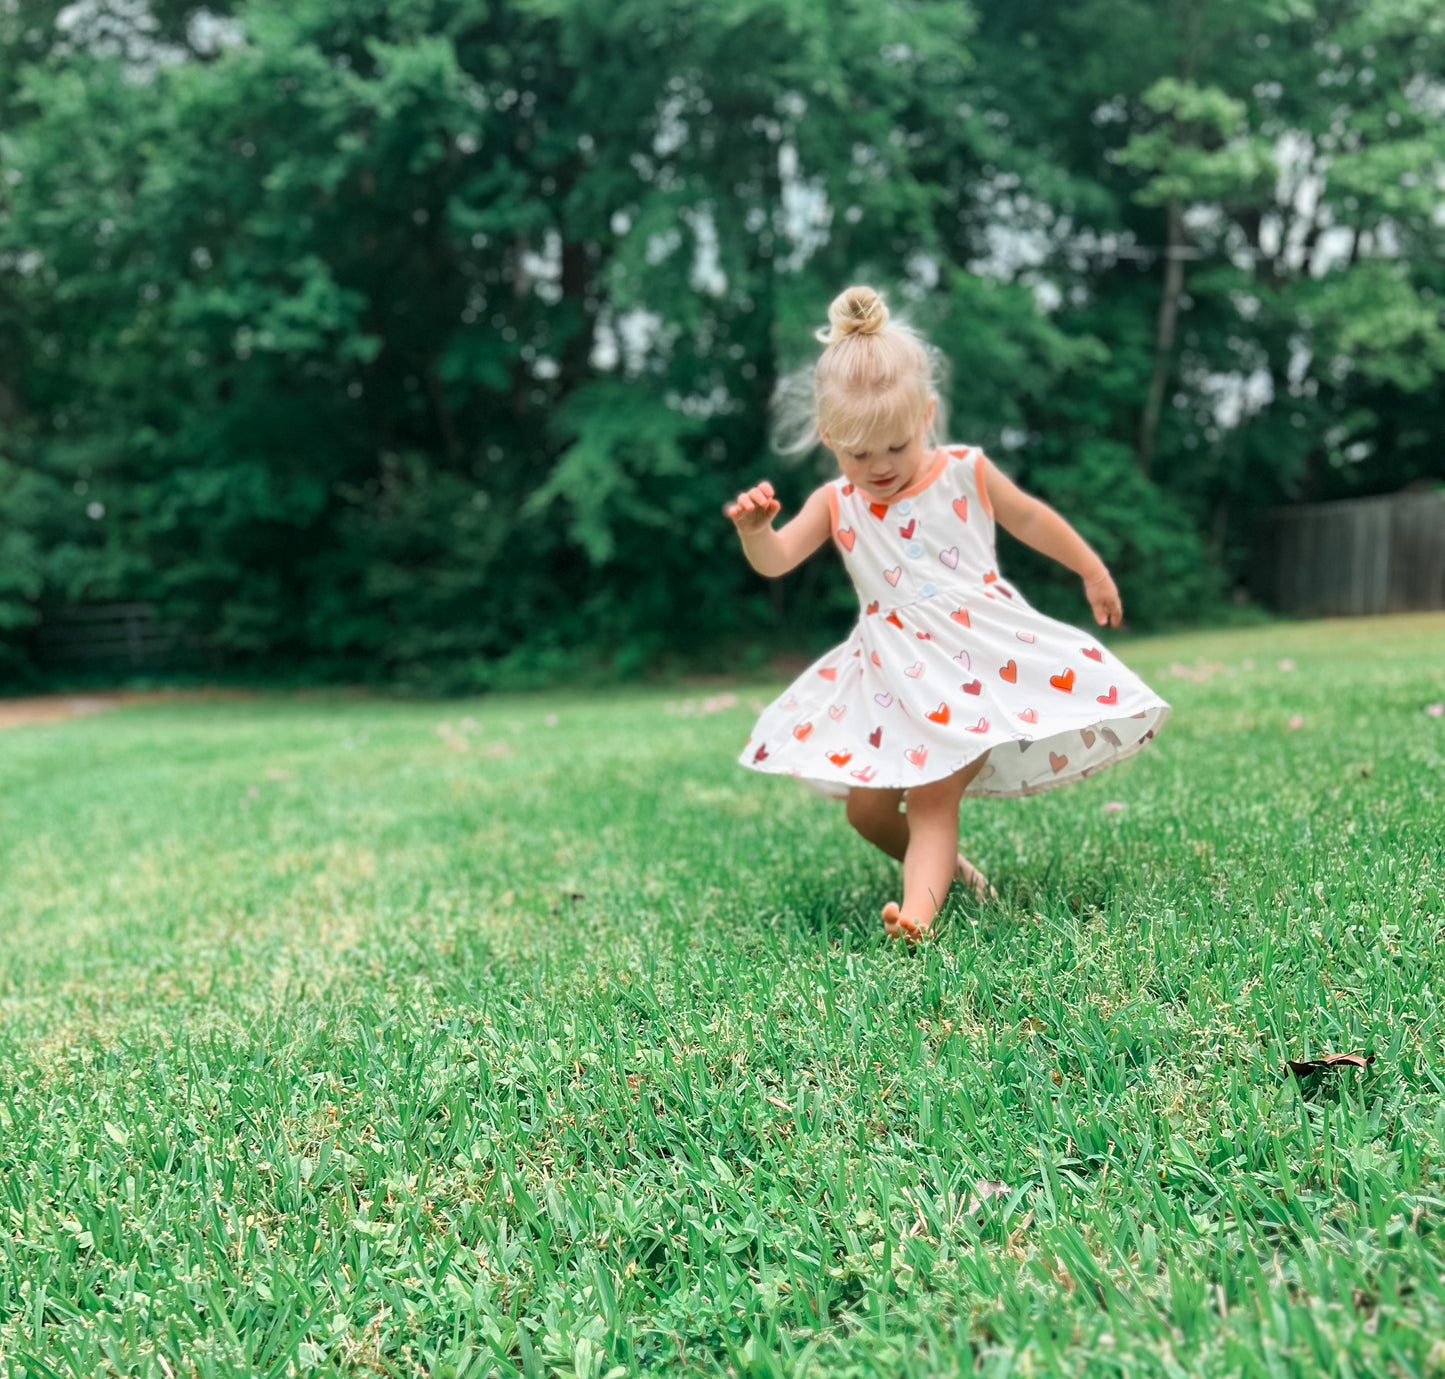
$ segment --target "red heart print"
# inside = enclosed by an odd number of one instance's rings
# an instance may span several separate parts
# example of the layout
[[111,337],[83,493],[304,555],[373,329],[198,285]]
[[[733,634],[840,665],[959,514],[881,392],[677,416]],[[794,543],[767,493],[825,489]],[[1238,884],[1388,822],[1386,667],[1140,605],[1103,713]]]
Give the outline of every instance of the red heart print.
[[977,695],[981,694],[982,685],[980,680],[975,679],[961,685],[961,688],[966,694]]
[[968,731],[980,734],[984,734],[989,731],[990,725],[986,718],[980,717],[977,724],[968,728]]
[[962,521],[967,522],[968,505],[966,497],[959,497],[953,501],[952,507]]
[[1091,729],[1085,728],[1080,730],[1080,736],[1086,748],[1092,748],[1096,739],[1096,735]]
[[830,667],[820,668],[818,673],[823,678],[830,681],[835,681],[837,677],[837,672],[836,668]]
[[840,768],[846,765],[851,759],[852,754],[849,752],[842,752],[840,753],[829,753],[828,758],[834,765]]
[[880,606],[879,601],[875,600],[866,606],[865,612],[869,615],[877,614]]
[[847,551],[851,552],[854,546],[856,539],[856,535],[853,529],[849,528],[845,529],[839,529],[836,534],[839,542]]
[[877,727],[869,736],[869,742],[871,747],[876,748],[880,747],[883,733],[882,727]]
[[865,784],[871,781],[875,778],[877,773],[875,769],[870,766],[861,770],[856,770],[850,773],[852,777]]
[[855,485],[850,483],[845,485],[844,485],[841,491],[843,496],[850,496],[855,490]]
[[793,734],[797,740],[801,741],[805,740],[813,732],[813,726],[811,722],[805,722],[795,726],[793,730]]
[[912,537],[916,528],[916,518],[909,521],[905,526],[900,526],[899,529],[900,536],[906,540]]
[[1017,679],[1017,666],[1015,660],[1011,659],[1006,666],[1000,668],[999,673],[1002,679],[1009,683],[1016,683]]
[[870,503],[869,510],[877,519],[882,520],[888,514],[888,505],[877,503]]
[[1109,705],[1116,705],[1118,701],[1117,687],[1111,684],[1108,695],[1103,695],[1097,696],[1097,701],[1102,704]]
[[1049,758],[1053,773],[1057,775],[1068,763],[1067,756],[1058,754],[1050,751]]
[[991,570],[983,576],[983,582],[986,584],[990,584],[996,582],[998,578],[996,571]]
[[950,614],[950,618],[954,621],[967,628],[971,626],[970,615],[966,609],[960,608],[955,610]]
[[1010,590],[1001,584],[998,584],[998,592],[1002,594],[1007,598],[1012,599],[1013,595]]
[[924,664],[920,661],[907,668],[905,672],[910,678],[919,678],[924,672]]
[[847,705],[834,705],[829,707],[829,715],[835,721],[839,721],[846,715],[847,709]]
[[1082,654],[1097,662],[1102,662],[1103,654],[1102,650],[1096,647],[1090,648],[1082,648]]
[[1037,724],[1037,712],[1030,708],[1019,713],[1018,717],[1023,721],[1030,724]]
[[915,767],[922,769],[926,760],[928,753],[926,746],[921,745],[915,748],[907,750],[905,754],[907,758]]
[[765,744],[759,746],[753,758],[753,763],[758,763],[767,758],[769,754]]
[[1024,631],[1019,631],[1015,634],[1019,640],[1027,644],[1033,644],[1037,641],[1035,633]]
[[891,585],[896,587],[901,577],[901,567],[893,567],[892,569],[883,571],[884,577]]
[[899,619],[895,610],[891,610],[884,620],[900,629],[904,627],[903,622]]
[[950,710],[947,704],[941,702],[937,709],[926,713],[926,717],[930,720],[941,725],[947,725],[950,720]]
[[1050,684],[1055,688],[1064,692],[1072,692],[1075,676],[1072,668],[1067,668],[1062,674],[1050,676]]

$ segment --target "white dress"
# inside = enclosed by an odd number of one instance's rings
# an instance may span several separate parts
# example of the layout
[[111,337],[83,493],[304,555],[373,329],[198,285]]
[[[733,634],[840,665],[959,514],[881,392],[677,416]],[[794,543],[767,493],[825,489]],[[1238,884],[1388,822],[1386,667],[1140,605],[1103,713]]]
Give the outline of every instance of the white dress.
[[996,574],[995,525],[984,482],[983,454],[974,448],[939,449],[919,481],[883,502],[839,478],[828,485],[833,538],[860,596],[861,616],[849,639],[812,664],[759,718],[739,762],[758,771],[793,775],[828,795],[842,796],[851,788],[906,788],[947,777],[989,751],[989,759],[967,788],[967,795],[1017,797],[1080,780],[1139,751],[1166,722],[1171,707],[1088,633],[1041,614]]

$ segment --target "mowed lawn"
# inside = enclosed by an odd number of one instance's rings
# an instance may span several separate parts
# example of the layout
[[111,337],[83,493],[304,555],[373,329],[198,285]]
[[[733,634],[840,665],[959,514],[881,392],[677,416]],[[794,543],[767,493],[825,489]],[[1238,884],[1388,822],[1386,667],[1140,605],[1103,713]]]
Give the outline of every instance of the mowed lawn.
[[[764,688],[713,689],[415,704],[332,695],[173,703],[0,733],[0,1371],[7,1375],[878,1375],[1428,1375],[1445,1373],[1445,958],[1445,717],[1445,616],[1296,625],[1114,644],[1174,705],[1174,719],[1147,753],[1078,787],[1014,803],[964,802],[964,844],[1000,887],[995,904],[953,903],[936,941],[914,956],[881,937],[878,907],[897,892],[895,870],[849,832],[839,807],[733,764]],[[1294,1079],[1285,1060],[1372,1051],[1371,1067]],[[971,1202],[977,1180],[1007,1183],[1006,1195]]]

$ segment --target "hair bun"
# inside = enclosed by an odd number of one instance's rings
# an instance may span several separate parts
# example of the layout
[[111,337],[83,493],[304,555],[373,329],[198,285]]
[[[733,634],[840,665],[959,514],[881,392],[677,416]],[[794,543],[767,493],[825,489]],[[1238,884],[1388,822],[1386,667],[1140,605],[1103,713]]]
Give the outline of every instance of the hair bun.
[[880,295],[872,287],[858,285],[849,287],[836,297],[829,308],[829,329],[819,332],[819,338],[823,343],[832,344],[854,334],[872,335],[878,333],[888,321],[889,312]]

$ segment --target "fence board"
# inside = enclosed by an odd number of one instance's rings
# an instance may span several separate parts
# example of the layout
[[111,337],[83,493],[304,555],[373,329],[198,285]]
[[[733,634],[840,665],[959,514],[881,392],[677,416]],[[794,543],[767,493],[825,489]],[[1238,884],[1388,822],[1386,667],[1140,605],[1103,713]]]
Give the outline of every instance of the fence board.
[[1250,586],[1256,597],[1281,611],[1317,616],[1366,615],[1386,612],[1445,608],[1445,492],[1417,492],[1271,510],[1256,525]]

